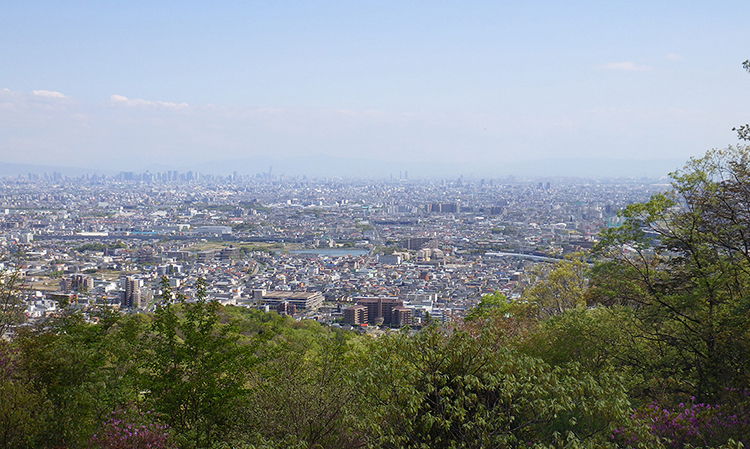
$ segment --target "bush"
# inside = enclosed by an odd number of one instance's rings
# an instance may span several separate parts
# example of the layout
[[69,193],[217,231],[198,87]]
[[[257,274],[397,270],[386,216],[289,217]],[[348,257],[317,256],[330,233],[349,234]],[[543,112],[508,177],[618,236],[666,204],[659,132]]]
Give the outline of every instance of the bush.
[[[695,403],[692,397],[690,403],[680,403],[677,407],[671,408],[662,407],[656,402],[637,410],[633,417],[647,426],[653,436],[657,437],[666,448],[680,449],[691,447],[719,447],[726,444],[737,443],[747,444],[750,431],[750,415],[747,405],[711,404]],[[612,439],[621,444],[632,444],[639,439],[631,433],[620,429],[613,432]]]
[[108,420],[103,424],[103,428],[90,439],[87,447],[98,449],[173,449],[177,447],[171,442],[168,426],[149,421],[150,411],[145,414],[129,412],[118,409],[112,412]]

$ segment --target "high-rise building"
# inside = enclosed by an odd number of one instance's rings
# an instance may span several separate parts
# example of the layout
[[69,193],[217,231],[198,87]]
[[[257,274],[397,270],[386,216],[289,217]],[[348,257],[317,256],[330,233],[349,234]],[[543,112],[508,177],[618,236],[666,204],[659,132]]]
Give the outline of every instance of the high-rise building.
[[121,304],[121,307],[134,308],[140,308],[141,302],[140,280],[129,276],[124,280],[125,287]]
[[[403,301],[392,297],[361,297],[357,299],[357,305],[344,310],[345,318],[345,322],[352,324],[355,314],[360,314],[360,307],[366,307],[366,315],[356,315],[371,324],[383,324],[389,326],[395,326],[399,327],[405,325],[407,320],[405,315],[406,311],[393,311],[398,308],[403,308]],[[350,321],[346,321],[347,315],[351,316]]]

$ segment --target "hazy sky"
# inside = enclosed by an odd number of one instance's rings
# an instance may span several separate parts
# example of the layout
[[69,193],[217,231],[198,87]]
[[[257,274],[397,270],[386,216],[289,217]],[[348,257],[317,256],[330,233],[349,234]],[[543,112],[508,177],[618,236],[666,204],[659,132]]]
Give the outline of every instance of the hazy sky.
[[0,162],[136,169],[154,164],[178,166],[205,161],[265,155],[280,157],[319,154],[388,160],[449,162],[458,158],[480,165],[554,157],[685,158],[736,142],[732,127],[750,121],[750,76],[740,65],[750,57],[750,1],[737,1],[405,1],[261,1],[215,2],[131,0],[122,2],[5,1],[0,9]]

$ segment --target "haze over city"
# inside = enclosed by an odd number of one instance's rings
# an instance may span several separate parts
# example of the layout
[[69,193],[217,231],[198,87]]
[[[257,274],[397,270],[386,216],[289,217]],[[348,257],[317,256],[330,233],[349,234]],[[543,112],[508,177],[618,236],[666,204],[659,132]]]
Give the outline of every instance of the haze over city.
[[179,169],[252,174],[273,169],[275,173],[386,176],[408,170],[412,176],[520,174],[595,176],[663,176],[692,156],[736,142],[732,127],[747,123],[750,79],[740,65],[747,57],[749,3],[745,2],[550,2],[343,2],[152,2],[135,1],[119,4],[108,2],[18,2],[4,5],[0,28],[0,163],[29,166],[70,167],[111,172]]
[[4,1],[0,10],[0,449],[379,449],[574,448],[735,449],[750,447],[750,32],[750,1],[448,1],[215,1]]

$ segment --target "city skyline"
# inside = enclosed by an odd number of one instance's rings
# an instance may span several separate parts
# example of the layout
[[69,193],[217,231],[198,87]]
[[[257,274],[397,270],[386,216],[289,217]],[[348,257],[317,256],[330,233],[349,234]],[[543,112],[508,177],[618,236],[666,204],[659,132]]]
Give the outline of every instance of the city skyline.
[[750,8],[745,2],[726,1],[710,5],[686,5],[675,2],[636,2],[603,4],[538,2],[515,5],[500,2],[381,4],[333,2],[234,5],[224,2],[208,7],[195,2],[130,2],[126,5],[27,3],[8,5],[0,23],[0,163],[108,170],[184,170],[215,166],[214,173],[246,164],[245,174],[265,172],[272,163],[279,173],[300,174],[283,163],[311,168],[317,160],[333,172],[386,176],[405,169],[420,177],[419,166],[442,176],[505,174],[507,167],[551,166],[536,175],[551,176],[566,165],[629,168],[631,176],[659,176],[650,171],[656,164],[662,176],[692,156],[737,142],[731,127],[746,123],[750,80],[741,67],[749,33],[742,22]]

